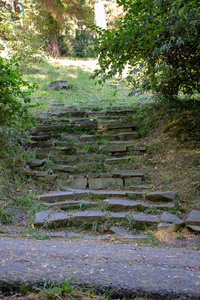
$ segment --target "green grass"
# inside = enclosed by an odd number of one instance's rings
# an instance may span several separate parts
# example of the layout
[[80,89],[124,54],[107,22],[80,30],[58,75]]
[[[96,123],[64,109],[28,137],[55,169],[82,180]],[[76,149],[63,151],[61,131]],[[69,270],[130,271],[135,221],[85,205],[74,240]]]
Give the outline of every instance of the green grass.
[[[44,115],[48,110],[48,104],[55,102],[62,103],[66,105],[73,106],[80,108],[81,107],[94,105],[95,107],[105,108],[109,106],[119,105],[129,106],[140,101],[138,97],[128,97],[129,89],[115,80],[110,81],[108,84],[103,85],[97,84],[92,78],[90,80],[91,72],[74,66],[56,66],[52,64],[44,62],[30,67],[27,67],[24,73],[24,77],[29,81],[33,83],[36,82],[39,87],[34,93],[32,97],[33,99],[33,103],[39,103],[40,107],[33,110],[38,115]],[[52,91],[49,87],[49,83],[56,80],[67,80],[73,88],[69,90]],[[117,83],[113,88],[113,82]],[[115,92],[117,88],[119,91]]]

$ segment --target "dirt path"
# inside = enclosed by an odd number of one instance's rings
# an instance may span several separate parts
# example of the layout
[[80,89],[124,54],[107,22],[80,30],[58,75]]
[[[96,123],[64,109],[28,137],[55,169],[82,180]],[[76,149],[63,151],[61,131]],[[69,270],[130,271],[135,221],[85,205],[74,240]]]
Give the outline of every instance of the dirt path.
[[24,283],[30,284],[32,286],[43,283],[49,280],[54,281],[62,281],[63,277],[75,276],[75,280],[80,284],[92,285],[94,289],[103,292],[109,288],[115,290],[113,295],[119,298],[134,299],[134,295],[145,294],[153,297],[152,299],[185,299],[200,299],[200,256],[198,251],[179,250],[175,249],[144,247],[136,247],[129,245],[117,245],[108,243],[94,242],[58,241],[40,241],[16,239],[1,239],[0,241],[0,286],[3,291],[15,291],[17,285]]

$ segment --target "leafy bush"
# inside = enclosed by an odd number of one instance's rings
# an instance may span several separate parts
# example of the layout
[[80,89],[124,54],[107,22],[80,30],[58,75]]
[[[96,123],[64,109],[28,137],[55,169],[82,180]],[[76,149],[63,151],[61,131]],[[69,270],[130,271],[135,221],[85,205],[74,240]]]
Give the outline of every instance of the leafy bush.
[[158,95],[171,101],[177,98],[181,94],[185,95],[185,98],[200,92],[199,76],[200,67],[199,63],[200,59],[200,45],[199,41],[200,27],[200,8],[195,0],[186,1],[182,0],[155,0],[151,1],[147,0],[141,1],[123,0],[119,0],[119,4],[124,6],[125,14],[124,18],[119,22],[119,27],[110,31],[106,30],[97,29],[98,36],[98,43],[97,50],[99,54],[99,62],[101,69],[96,71],[95,76],[101,75],[103,81],[117,74],[121,74],[128,63],[129,68],[127,80],[132,83],[134,91],[146,91],[151,90]]
[[93,37],[90,32],[84,31],[80,32],[77,32],[75,37],[71,36],[67,35],[69,34],[59,36],[58,41],[59,47],[61,54],[61,56],[66,56],[78,58],[97,57],[97,53],[94,50],[96,42],[96,38]]
[[18,70],[19,65],[17,60],[13,59],[9,60],[0,57],[0,124],[11,122],[17,116],[22,117],[27,115],[28,104],[31,100],[30,96],[33,90],[36,86],[34,83],[32,86],[26,81],[22,77]]

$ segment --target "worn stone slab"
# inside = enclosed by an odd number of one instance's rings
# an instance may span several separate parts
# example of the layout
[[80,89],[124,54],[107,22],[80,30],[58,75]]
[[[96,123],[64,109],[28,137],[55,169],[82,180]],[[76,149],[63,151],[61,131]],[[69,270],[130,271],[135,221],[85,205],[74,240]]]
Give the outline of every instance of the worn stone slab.
[[75,169],[75,167],[73,166],[59,164],[55,164],[51,163],[49,165],[52,170],[55,171],[65,172],[69,173],[74,171]]
[[104,152],[122,152],[126,151],[126,145],[124,144],[118,143],[114,143],[115,142],[111,143],[108,143],[101,147],[100,148],[101,151]]
[[128,164],[117,164],[119,165],[114,164],[108,165],[109,164],[104,164],[104,167],[107,172],[111,172],[117,169],[120,170],[133,170],[135,166],[134,164],[130,163]]
[[200,226],[192,225],[187,225],[188,228],[196,232],[200,232]]
[[77,200],[76,196],[80,195],[84,197],[86,196],[84,195],[89,195],[91,199],[92,198],[96,198],[95,199],[99,197],[101,198],[104,197],[106,198],[111,197],[125,197],[126,195],[126,191],[108,190],[94,190],[90,189],[84,190],[79,189],[69,188],[62,187],[61,189],[69,192],[73,192],[75,196],[75,200],[76,198]]
[[175,199],[176,193],[173,191],[163,191],[165,192],[159,191],[155,191],[157,192],[154,192],[146,194],[145,198],[151,201],[164,201],[168,202],[176,200]]
[[58,125],[41,125],[35,128],[34,129],[32,132],[32,134],[44,133],[54,131],[60,131],[66,127],[66,124],[60,124]]
[[98,203],[92,202],[73,201],[65,201],[63,202],[57,202],[52,204],[46,203],[43,204],[47,207],[49,208],[47,209],[58,208],[64,210],[68,210],[78,208],[82,209],[81,208],[81,204],[83,208],[94,207],[98,205]]
[[141,136],[142,135],[138,132],[126,132],[122,133],[117,134],[119,135],[114,136],[120,140],[123,140],[128,141],[132,139],[139,139]]
[[200,226],[200,211],[198,210],[192,210],[190,214],[189,215],[186,220],[186,223],[187,227],[188,225],[192,226],[190,225],[195,226]]
[[111,172],[113,176],[113,177],[118,178],[118,177],[121,178],[138,177],[143,177],[144,175],[142,171],[138,170],[115,170]]
[[120,186],[123,186],[123,180],[120,178],[89,178],[88,181],[89,189],[97,189],[97,190],[101,189],[105,189],[111,186],[116,188]]
[[82,177],[78,178],[74,177],[75,178],[70,178],[66,183],[70,185],[70,187],[77,189],[86,189],[88,184],[88,181],[86,177]]
[[119,239],[122,240],[120,239],[139,240],[146,239],[149,237],[146,235],[141,234],[139,235],[133,235],[130,230],[128,230],[122,227],[115,226],[111,226],[109,229],[109,231],[111,231],[113,233],[117,234]]
[[111,222],[112,221],[116,222],[124,220],[126,217],[126,213],[120,212],[121,213],[117,212],[115,212],[111,213],[108,217],[108,218]]
[[65,191],[67,192],[53,192],[45,194],[38,196],[38,200],[42,202],[54,203],[59,201],[70,200],[74,199],[74,193],[70,191]]
[[76,212],[71,218],[72,222],[77,225],[80,224],[86,223],[90,223],[94,222],[101,223],[105,221],[106,220],[106,216],[105,213],[97,211],[84,211],[82,212]]
[[157,230],[164,230],[172,232],[175,232],[179,230],[180,228],[180,224],[174,223],[168,223],[162,222],[160,223],[159,223],[157,228],[159,229]]
[[88,174],[88,178],[111,178],[112,176],[113,175],[109,172],[105,172],[101,173],[90,173]]
[[143,152],[146,151],[146,146],[142,145],[128,145],[127,147],[127,151],[131,152],[132,151],[139,151]]
[[[76,148],[72,147],[65,147],[61,148],[51,147],[49,148],[42,148],[44,149],[37,148],[36,152],[37,154],[40,153],[53,155],[52,154],[58,155],[62,155],[66,154],[73,153],[75,152]],[[38,155],[37,157],[39,158]]]
[[134,177],[130,178],[125,178],[124,181],[124,186],[128,186],[129,187],[131,185],[136,184],[140,185],[138,184],[142,184],[142,177]]
[[92,142],[97,140],[97,139],[96,135],[88,135],[84,134],[86,135],[81,135],[80,137],[80,141],[83,142]]
[[95,163],[90,162],[86,162],[84,163],[80,163],[75,165],[75,170],[77,170],[79,172],[97,172],[97,171],[102,169],[103,168],[103,164],[101,162],[99,163],[93,162]]
[[163,209],[171,209],[175,207],[175,204],[173,203],[164,203],[162,204],[153,204],[149,206],[150,208]]
[[166,223],[174,223],[178,224],[183,225],[186,223],[175,215],[168,212],[163,212],[162,216],[161,217],[161,221],[165,222]]
[[108,130],[113,129],[125,129],[129,128],[134,129],[136,128],[136,125],[134,124],[128,124],[117,122],[115,123],[107,124],[106,127]]
[[145,194],[141,192],[127,191],[126,192],[126,196],[132,198],[137,197],[137,198],[142,196]]
[[26,171],[26,173],[25,171],[26,175],[30,176],[39,177],[44,177],[50,174],[49,173],[48,171]]
[[142,214],[132,214],[133,220],[134,221],[134,225],[132,226],[142,229],[146,226],[154,227],[158,227],[157,226],[159,222],[155,216]]
[[137,189],[141,190],[145,190],[153,188],[152,187],[148,185],[132,185],[134,186],[129,186],[129,190],[132,191],[139,190]]
[[79,140],[79,136],[75,134],[73,134],[61,133],[61,137],[60,138],[65,141],[71,142],[74,143],[72,142],[77,142]]
[[103,200],[108,204],[108,207],[110,210],[115,212],[126,211],[131,209],[135,209],[140,208],[142,207],[142,203],[136,201],[126,200],[110,198],[110,199]]
[[41,226],[47,223],[50,213],[49,211],[42,211],[37,213],[36,212],[34,224],[36,226]]
[[65,226],[67,222],[71,217],[69,216],[67,212],[55,212],[51,213],[48,220],[48,224],[55,226]]
[[44,165],[45,164],[45,160],[43,159],[39,160],[41,159],[36,159],[38,160],[31,161],[30,164],[31,167],[39,167]]
[[44,177],[38,177],[38,181],[48,183],[54,183],[57,178],[57,174],[51,174],[53,175],[48,175]]
[[108,164],[120,164],[133,163],[131,162],[135,161],[135,156],[128,156],[126,157],[119,158],[113,157],[115,158],[109,158],[105,159],[105,163]]
[[[50,154],[49,157],[49,159],[55,163],[60,164],[71,164],[77,161],[77,155],[54,155]],[[47,155],[43,153],[37,153],[36,157],[37,156],[39,158],[43,157],[43,156],[47,157]]]

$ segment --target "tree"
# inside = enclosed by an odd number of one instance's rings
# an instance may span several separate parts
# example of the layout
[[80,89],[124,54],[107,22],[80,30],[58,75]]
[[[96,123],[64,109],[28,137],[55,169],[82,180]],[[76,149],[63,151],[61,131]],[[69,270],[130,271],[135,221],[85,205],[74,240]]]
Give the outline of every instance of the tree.
[[92,0],[34,0],[37,4],[37,8],[38,14],[36,15],[32,15],[32,17],[37,26],[37,30],[40,31],[43,36],[47,38],[47,48],[53,57],[60,57],[60,51],[58,43],[59,36],[65,31],[66,27],[69,27],[69,20],[75,20],[82,19],[85,25],[91,24],[93,17],[93,13],[91,9],[91,4]]
[[200,92],[199,76],[200,74],[200,43],[199,39],[200,33],[200,8],[197,0],[155,0],[151,1],[147,0],[140,1],[134,0],[118,0],[119,4],[124,6],[125,16],[119,21],[119,27],[111,30],[105,30],[97,29],[98,37],[98,43],[97,50],[99,54],[99,58],[100,70],[96,70],[94,77],[101,75],[103,81],[117,74],[121,74],[128,63],[129,69],[127,78],[133,85],[134,91],[144,91],[151,90],[158,95],[167,98],[171,101],[177,99],[178,95],[183,94],[187,97]]

